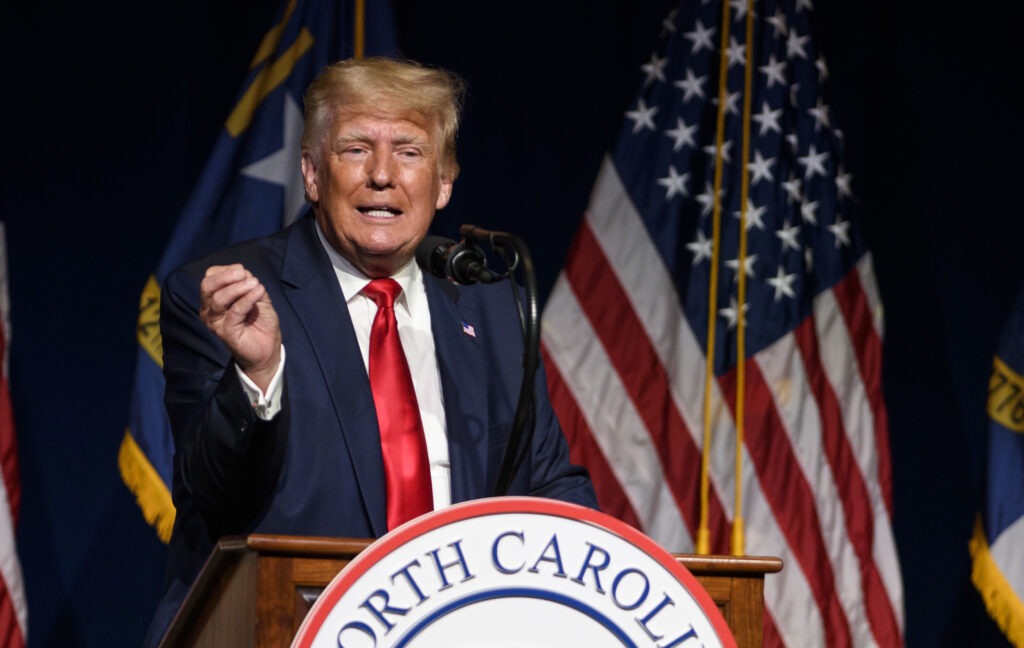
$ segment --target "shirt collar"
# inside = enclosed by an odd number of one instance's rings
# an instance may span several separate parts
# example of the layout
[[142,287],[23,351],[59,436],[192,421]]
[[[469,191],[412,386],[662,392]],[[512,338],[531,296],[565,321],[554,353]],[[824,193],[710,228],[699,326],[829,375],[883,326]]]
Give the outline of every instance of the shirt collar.
[[[353,264],[334,249],[329,243],[321,230],[319,223],[316,223],[316,231],[319,239],[330,260],[342,290],[343,295],[347,303],[361,296],[362,289],[369,283],[370,279],[361,273]],[[390,277],[402,286],[402,292],[396,300],[396,305],[403,305],[412,312],[416,310],[421,295],[426,296],[423,287],[423,275],[415,259],[411,259]]]

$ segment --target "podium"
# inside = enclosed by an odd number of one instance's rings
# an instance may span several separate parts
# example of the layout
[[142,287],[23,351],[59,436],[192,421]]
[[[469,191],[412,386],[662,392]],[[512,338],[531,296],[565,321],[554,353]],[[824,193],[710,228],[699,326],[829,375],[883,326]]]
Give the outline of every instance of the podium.
[[[287,647],[319,594],[344,567],[370,544],[370,540],[295,536],[254,535],[243,538],[224,538],[217,544],[161,643],[162,648],[196,647],[232,648],[237,647],[274,648]],[[690,571],[707,591],[725,618],[740,648],[759,648],[762,644],[764,610],[763,587],[765,575],[782,570],[782,561],[778,558],[744,556],[740,557],[676,554],[676,559]]]

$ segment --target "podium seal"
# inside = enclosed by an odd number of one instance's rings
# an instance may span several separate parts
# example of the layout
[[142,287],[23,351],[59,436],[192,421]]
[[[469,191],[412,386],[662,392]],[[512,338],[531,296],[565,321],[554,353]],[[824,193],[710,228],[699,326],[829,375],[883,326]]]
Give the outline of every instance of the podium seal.
[[425,648],[461,646],[514,648],[525,647],[731,648],[737,645],[716,605],[694,576],[648,536],[606,514],[572,504],[539,498],[503,497],[463,503],[422,516],[388,533],[355,558],[325,589],[307,615],[292,644],[293,648]]

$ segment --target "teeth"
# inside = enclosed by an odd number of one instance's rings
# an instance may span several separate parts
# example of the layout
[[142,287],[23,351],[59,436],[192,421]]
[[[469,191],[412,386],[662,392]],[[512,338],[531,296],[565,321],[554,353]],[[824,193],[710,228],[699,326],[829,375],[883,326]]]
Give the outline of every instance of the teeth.
[[387,218],[394,217],[396,214],[390,210],[386,209],[368,209],[363,211],[363,213],[369,216],[379,218]]

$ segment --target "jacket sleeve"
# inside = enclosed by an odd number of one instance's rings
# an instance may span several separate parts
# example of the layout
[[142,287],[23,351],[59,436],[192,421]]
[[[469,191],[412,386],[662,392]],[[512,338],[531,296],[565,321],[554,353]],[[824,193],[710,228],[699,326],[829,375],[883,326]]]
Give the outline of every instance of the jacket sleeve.
[[568,444],[550,401],[542,362],[537,369],[535,397],[535,425],[530,447],[531,457],[530,484],[529,489],[531,495],[556,499],[598,509],[595,492],[589,475],[585,468],[570,462]]
[[274,491],[283,463],[287,438],[287,384],[280,412],[269,422],[257,417],[242,388],[229,351],[198,317],[200,269],[185,268],[168,275],[162,293],[160,314],[165,380],[165,403],[175,441],[173,498],[177,507],[194,506],[200,514],[212,539],[229,534],[245,533],[252,526]]

